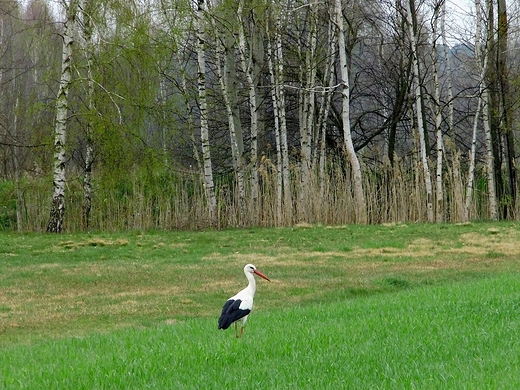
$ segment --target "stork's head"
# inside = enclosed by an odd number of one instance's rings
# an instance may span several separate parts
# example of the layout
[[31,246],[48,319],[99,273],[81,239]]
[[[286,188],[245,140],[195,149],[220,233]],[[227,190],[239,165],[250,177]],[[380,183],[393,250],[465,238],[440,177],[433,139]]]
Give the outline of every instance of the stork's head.
[[262,273],[256,269],[256,267],[252,264],[247,264],[244,268],[244,272],[247,273],[255,274],[259,276],[268,281],[270,281],[270,279]]

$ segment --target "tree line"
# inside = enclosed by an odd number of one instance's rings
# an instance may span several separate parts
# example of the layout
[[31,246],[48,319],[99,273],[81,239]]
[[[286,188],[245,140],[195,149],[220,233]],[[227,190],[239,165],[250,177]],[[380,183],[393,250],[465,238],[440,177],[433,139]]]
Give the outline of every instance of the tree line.
[[518,125],[518,9],[504,0],[473,0],[470,10],[462,12],[445,0],[328,0],[317,2],[293,0],[62,0],[58,3],[44,0],[0,1],[0,229],[56,232],[99,229],[199,228],[237,226],[284,226],[300,223],[464,222],[482,219],[518,219],[517,169]]

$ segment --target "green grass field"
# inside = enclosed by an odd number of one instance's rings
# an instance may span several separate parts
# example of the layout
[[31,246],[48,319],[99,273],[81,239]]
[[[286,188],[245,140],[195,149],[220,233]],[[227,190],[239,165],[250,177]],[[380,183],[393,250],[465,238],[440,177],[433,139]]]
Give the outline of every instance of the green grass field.
[[[272,389],[512,389],[520,386],[520,228],[512,223],[458,225],[409,225],[324,227],[302,226],[290,229],[255,229],[197,232],[142,232],[111,234],[37,235],[0,234],[0,389],[219,389],[223,388]],[[232,330],[218,332],[216,324],[223,302],[246,284],[241,268],[250,261],[273,280],[269,283],[259,279],[255,305],[242,339],[236,339]]]

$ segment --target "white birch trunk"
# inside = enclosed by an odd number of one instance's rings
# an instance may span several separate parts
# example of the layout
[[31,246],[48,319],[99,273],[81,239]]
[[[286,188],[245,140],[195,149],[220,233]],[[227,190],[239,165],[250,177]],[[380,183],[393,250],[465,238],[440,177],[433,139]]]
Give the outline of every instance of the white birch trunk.
[[259,207],[259,186],[258,163],[258,105],[257,98],[256,83],[254,75],[254,65],[252,62],[252,52],[249,61],[246,61],[246,45],[244,29],[243,12],[244,0],[240,0],[238,8],[238,20],[239,48],[242,69],[246,76],[249,94],[250,120],[251,148],[251,199],[253,207],[253,223],[257,224],[257,218]]
[[[477,132],[479,120],[480,113],[482,105],[482,99],[483,98],[479,97],[473,123],[473,129],[469,161],[468,174],[465,203],[463,213],[463,222],[469,221],[469,212],[471,204],[473,194],[476,151]],[[482,88],[480,88],[480,92],[482,95]]]
[[364,224],[368,222],[366,205],[362,180],[362,176],[360,164],[353,145],[350,126],[350,105],[349,96],[350,92],[349,77],[349,72],[347,60],[343,21],[342,8],[341,0],[335,0],[335,13],[338,32],[338,42],[340,63],[341,73],[342,115],[343,129],[345,146],[352,170],[357,222]]
[[480,82],[478,102],[473,123],[473,129],[471,146],[469,159],[468,176],[465,203],[463,213],[463,221],[466,222],[469,220],[469,212],[473,194],[476,151],[477,132],[480,114],[482,107],[483,100],[482,96],[484,88],[485,77],[487,70],[487,55],[482,55],[481,43],[482,25],[481,8],[480,0],[475,0],[476,12],[475,49],[475,59],[477,67],[480,71]]
[[[16,198],[16,209],[17,231],[22,233],[23,227],[23,220],[22,216],[23,204],[23,195],[21,187],[21,172],[19,151],[19,147],[13,145],[11,148],[13,154],[14,172],[14,178]],[[20,99],[16,95],[14,111],[13,128],[13,133],[15,137],[17,137],[18,129],[18,116]],[[16,92],[16,78],[13,82]]]
[[[21,148],[17,145],[17,141],[8,146],[11,151],[14,170],[14,189],[16,196],[16,210],[17,232],[23,232],[23,218],[22,211],[24,207],[23,204],[23,192],[21,186],[21,180],[22,176],[20,164],[21,154]],[[18,118],[20,110],[20,100],[17,85],[17,78],[15,77],[11,79],[12,84],[9,88],[14,91],[15,99],[14,107],[12,111],[13,116],[12,135],[14,141],[19,138],[19,125]],[[0,47],[4,47],[4,20],[0,20]],[[14,51],[11,51],[11,60],[13,64],[16,63],[15,55]],[[0,98],[3,103],[5,98],[4,94],[6,90],[4,87],[4,90],[0,92]],[[3,86],[4,76],[4,72],[0,72],[0,82]]]
[[281,144],[282,166],[284,201],[284,211],[285,219],[290,223],[292,223],[293,215],[292,194],[290,178],[290,172],[289,151],[287,137],[287,127],[285,101],[285,93],[283,84],[284,80],[283,49],[281,35],[277,27],[276,38],[276,76],[276,83],[278,90],[278,102],[280,117],[280,134]]
[[[283,85],[284,79],[283,51],[281,31],[280,15],[275,15],[274,40],[275,45],[273,58],[274,66],[274,73],[275,81],[274,86],[277,98],[277,104],[279,115],[280,137],[280,147],[282,166],[283,196],[283,211],[285,221],[290,224],[293,222],[293,216],[292,193],[290,179],[290,168],[287,135],[286,113],[285,104],[285,93]],[[274,13],[282,11],[274,9]],[[271,32],[267,31],[268,35]]]
[[66,179],[65,166],[66,162],[65,153],[65,148],[67,128],[69,103],[69,90],[71,82],[71,75],[72,49],[74,40],[73,35],[75,27],[75,21],[77,9],[77,5],[76,0],[71,0],[66,8],[66,18],[64,26],[63,37],[62,57],[60,83],[56,101],[56,114],[54,130],[55,136],[54,145],[53,193],[51,206],[50,217],[47,227],[47,232],[61,233],[63,229],[65,206],[65,191]]
[[203,165],[203,181],[205,189],[209,218],[212,225],[216,225],[216,199],[212,169],[212,164],[209,139],[209,127],[207,115],[206,77],[205,74],[206,70],[205,53],[205,37],[204,4],[204,0],[198,0],[197,18],[198,26],[197,38],[198,38],[197,54],[198,62],[198,88],[200,115],[201,141]]
[[[486,171],[488,179],[489,216],[491,220],[498,221],[498,208],[496,192],[495,173],[493,149],[491,133],[491,129],[489,107],[489,94],[488,89],[486,86],[482,92],[481,96],[482,102],[482,116],[484,127],[486,151],[486,161],[487,169]],[[488,53],[491,50],[490,45],[492,41],[492,37],[486,35],[486,46],[485,61],[487,62]],[[487,15],[489,15],[489,10],[493,5],[492,0],[486,0],[486,9],[488,10]],[[492,29],[487,28],[487,35]]]
[[90,10],[86,9],[87,4],[86,0],[81,0],[79,6],[83,22],[83,48],[87,63],[87,94],[86,98],[89,115],[86,122],[85,139],[86,137],[83,188],[84,193],[83,210],[83,217],[85,228],[89,229],[90,223],[90,216],[92,204],[92,178],[91,178],[94,155],[94,151],[92,123],[91,115],[93,114],[94,108],[93,98],[94,90],[94,83],[92,71],[92,55],[93,51],[92,34],[92,24]]
[[245,207],[245,197],[246,197],[244,180],[243,157],[242,149],[239,145],[239,142],[237,138],[235,123],[235,117],[229,96],[228,87],[224,75],[226,71],[223,72],[221,67],[222,59],[222,45],[217,43],[217,73],[220,83],[226,109],[228,120],[228,124],[230,135],[231,149],[234,169],[236,174],[238,190],[238,197],[240,217],[239,224],[242,224],[244,220],[246,212]]
[[[437,223],[440,223],[444,221],[444,200],[443,177],[443,166],[444,150],[442,130],[442,112],[441,95],[439,79],[438,50],[437,40],[441,38],[438,32],[439,19],[442,9],[439,3],[434,4],[435,9],[434,10],[432,30],[433,41],[432,50],[432,56],[434,91],[434,106],[435,120],[436,142],[437,157],[436,170],[436,197],[435,218]],[[440,1],[444,4],[444,0]]]
[[332,91],[334,79],[335,45],[335,35],[333,32],[333,25],[332,21],[329,21],[328,30],[328,44],[327,61],[324,73],[324,80],[328,80],[327,86],[322,91],[320,110],[318,118],[318,123],[317,140],[319,136],[319,142],[314,143],[319,146],[315,153],[319,153],[318,162],[319,160],[319,174],[320,196],[319,201],[324,202],[325,186],[326,150],[326,135],[328,114],[330,109],[332,97]]
[[451,61],[448,48],[449,48],[449,44],[447,40],[446,27],[446,0],[442,0],[441,21],[441,35],[443,46],[444,62],[445,64],[447,85],[448,115],[448,131],[450,134],[453,130],[454,120],[453,88]]
[[497,221],[498,219],[498,209],[496,193],[495,175],[493,150],[491,134],[489,112],[489,95],[487,89],[484,89],[482,96],[482,117],[484,125],[486,151],[486,159],[488,183],[489,213],[490,220]]
[[406,0],[407,8],[407,20],[410,37],[411,52],[413,65],[413,83],[415,95],[416,113],[419,137],[421,162],[423,167],[426,193],[427,197],[427,217],[429,222],[434,222],[432,181],[428,162],[425,139],[426,135],[426,130],[424,127],[422,107],[422,94],[420,80],[420,72],[417,48],[417,38],[414,26],[413,16],[412,12],[416,13],[414,0]]
[[[454,113],[453,90],[452,74],[451,59],[448,50],[449,46],[446,33],[446,0],[442,1],[441,20],[441,34],[443,46],[443,50],[445,69],[445,76],[447,81],[448,121],[448,139],[452,139],[454,126]],[[454,162],[452,165],[454,189],[454,200],[456,207],[456,211],[458,218],[463,219],[463,194],[460,168],[459,164]],[[453,161],[459,156],[455,146],[455,141],[451,142],[453,149]]]
[[274,65],[273,62],[273,51],[270,37],[268,36],[267,50],[268,56],[268,70],[272,86],[271,89],[271,96],[273,107],[276,150],[277,161],[276,165],[277,171],[277,180],[276,215],[276,221],[277,225],[280,225],[282,221],[283,185],[282,172],[281,140],[280,132],[281,134],[280,125],[280,111],[278,101],[278,95],[276,85]]
[[300,131],[301,153],[301,174],[299,195],[300,215],[300,219],[307,222],[309,218],[307,207],[309,204],[311,167],[312,161],[312,144],[314,125],[315,99],[316,66],[314,62],[314,58],[317,41],[316,32],[316,10],[310,11],[310,29],[308,39],[310,48],[306,51],[304,65],[300,67],[301,80],[305,79],[305,83],[300,90]]
[[[193,110],[191,109],[190,96],[188,89],[186,78],[186,72],[183,70],[180,71],[181,85],[181,90],[184,102],[184,105],[186,110],[185,114],[187,118],[187,124],[191,142],[192,142],[193,156],[196,162],[197,166],[197,172],[203,172],[203,168],[199,151],[197,147],[197,142],[195,136],[195,128],[196,128],[194,119]],[[179,52],[177,59],[178,63],[183,63]]]
[[246,215],[246,178],[244,154],[244,144],[243,133],[238,100],[238,91],[239,85],[236,66],[236,37],[233,31],[226,29],[223,34],[224,52],[224,66],[223,79],[225,92],[227,103],[229,125],[232,132],[232,142],[235,148],[235,159],[234,164],[238,187],[238,198],[240,213],[240,217],[239,224],[244,224]]

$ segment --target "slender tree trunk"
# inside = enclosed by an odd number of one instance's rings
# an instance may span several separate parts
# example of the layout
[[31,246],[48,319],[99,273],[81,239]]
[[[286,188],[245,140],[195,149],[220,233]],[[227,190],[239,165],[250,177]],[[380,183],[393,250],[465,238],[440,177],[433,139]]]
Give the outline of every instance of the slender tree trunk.
[[[14,142],[8,147],[11,151],[14,171],[14,189],[16,196],[16,224],[18,233],[23,231],[23,217],[22,213],[23,205],[23,195],[21,185],[22,175],[20,163],[22,150],[17,140],[20,139],[19,128],[19,123],[20,103],[19,92],[17,86],[17,78],[14,76],[10,82],[10,88],[14,96],[14,106],[12,110],[13,114],[12,137]],[[4,47],[4,20],[0,20],[0,47]],[[11,51],[11,60],[13,64],[16,63],[15,55],[14,51]],[[3,72],[0,72],[0,84],[3,84],[4,79]],[[1,103],[5,98],[4,94],[8,91],[1,91]]]
[[362,174],[360,164],[353,144],[350,126],[350,97],[349,72],[347,60],[345,39],[343,22],[342,5],[341,0],[335,0],[335,12],[337,27],[340,67],[342,103],[342,116],[344,139],[346,151],[352,170],[357,222],[363,224],[368,223],[367,212],[367,206],[365,200],[362,178]]
[[445,0],[440,0],[440,3],[434,3],[434,9],[432,34],[433,38],[432,53],[432,66],[434,85],[434,107],[435,119],[436,141],[437,158],[436,173],[436,196],[435,219],[438,224],[444,221],[444,200],[443,177],[443,166],[444,150],[442,128],[442,114],[441,93],[439,79],[438,50],[437,42],[440,38],[440,34],[438,32],[439,18],[441,17],[442,8],[441,3],[445,3]]
[[[499,216],[498,212],[497,193],[497,187],[495,179],[496,175],[495,169],[496,165],[492,129],[492,123],[490,112],[491,107],[490,102],[489,83],[483,90],[481,95],[482,103],[482,114],[484,126],[486,151],[486,159],[488,183],[489,213],[490,220],[498,220]],[[492,21],[493,7],[492,0],[486,0],[486,4],[488,17],[488,25],[486,40],[486,46],[485,61],[489,64],[488,58],[494,40],[493,35],[493,28],[489,26]]]
[[417,48],[417,31],[414,20],[416,20],[415,13],[416,13],[415,2],[414,0],[406,1],[407,7],[407,16],[410,39],[412,62],[413,60],[413,83],[415,91],[416,113],[419,137],[421,161],[423,167],[426,193],[427,199],[427,216],[429,222],[434,222],[433,201],[433,196],[431,176],[428,162],[426,140],[426,128],[424,127],[423,112],[423,97],[421,89],[420,72]]
[[400,121],[407,109],[408,105],[409,83],[412,65],[412,61],[407,54],[408,50],[404,38],[407,33],[407,19],[403,10],[402,0],[395,0],[395,7],[396,11],[395,18],[395,26],[397,38],[396,46],[399,50],[395,53],[398,57],[399,65],[399,71],[395,85],[395,99],[391,113],[390,124],[388,135],[388,139],[387,156],[391,166],[394,167],[395,148],[397,137],[397,129]]
[[314,161],[318,160],[319,168],[319,174],[320,194],[319,201],[323,204],[325,201],[324,197],[325,193],[326,175],[326,142],[327,122],[333,94],[332,92],[334,80],[335,46],[336,44],[334,30],[334,23],[329,19],[328,30],[328,42],[327,61],[323,77],[325,86],[321,95],[321,102],[318,120],[318,129],[316,137],[319,141],[314,143],[319,147],[314,151],[318,154],[318,158],[314,157]]
[[230,136],[233,164],[236,176],[238,189],[239,217],[239,225],[242,225],[245,221],[246,216],[245,201],[246,194],[244,180],[243,147],[242,137],[238,138],[236,128],[236,124],[234,111],[229,95],[227,80],[224,75],[227,73],[226,64],[227,60],[224,61],[224,72],[221,67],[222,57],[222,45],[217,43],[217,72],[220,83],[226,109],[228,120],[228,124]]
[[89,114],[87,118],[85,136],[86,138],[83,187],[84,191],[83,212],[83,216],[85,228],[88,229],[90,225],[90,217],[92,205],[92,171],[94,156],[94,145],[93,141],[92,116],[94,113],[94,102],[93,98],[94,92],[94,81],[92,71],[92,57],[93,53],[92,34],[91,7],[87,8],[92,3],[81,0],[79,7],[83,18],[83,28],[84,50],[87,62],[87,95],[86,97]]
[[[11,147],[13,156],[14,168],[14,184],[16,196],[16,209],[17,231],[22,232],[23,228],[22,207],[23,203],[23,199],[21,185],[21,172],[19,151],[20,147],[16,146]],[[15,140],[18,132],[18,121],[19,103],[20,99],[17,95],[15,101],[14,114],[13,129],[14,138]],[[15,87],[16,85],[15,79],[14,81]],[[16,92],[16,88],[14,89]]]
[[[270,34],[268,34],[267,48],[268,58],[268,69],[271,82],[271,96],[273,108],[276,151],[277,161],[276,165],[277,169],[277,185],[276,218],[276,224],[280,225],[283,219],[282,215],[283,195],[282,157],[281,150],[281,135],[280,116],[281,118],[279,103],[279,90],[276,79],[273,59],[274,55]],[[269,24],[267,24],[267,29],[269,32]]]
[[500,101],[502,110],[501,119],[502,133],[505,139],[505,146],[509,187],[508,202],[506,202],[506,208],[505,217],[515,218],[517,190],[515,159],[516,157],[512,115],[513,107],[512,99],[510,91],[510,86],[508,64],[508,21],[506,0],[497,0],[498,16],[498,22],[497,37],[498,41],[497,64],[497,70],[500,88]]
[[463,211],[463,221],[466,222],[469,220],[469,212],[473,194],[476,151],[477,133],[479,118],[483,103],[483,96],[485,88],[485,79],[487,71],[487,67],[488,63],[487,58],[487,52],[483,54],[481,46],[482,32],[482,20],[480,8],[481,7],[480,0],[475,0],[476,14],[475,47],[475,59],[477,67],[480,71],[480,81],[478,101],[473,124],[473,132],[469,159],[468,176],[465,204]]
[[[314,89],[316,82],[316,66],[314,58],[316,49],[317,40],[316,11],[312,9],[308,14],[309,33],[307,37],[308,47],[305,51],[305,59],[301,58],[300,64],[301,86],[299,93],[300,97],[299,106],[300,110],[300,133],[301,155],[299,199],[300,213],[299,218],[305,222],[309,222],[310,215],[308,210],[310,193],[310,182],[312,170],[312,158],[315,106],[315,93]],[[313,5],[308,6],[313,7]]]
[[446,27],[446,0],[442,0],[441,21],[441,33],[445,66],[445,74],[446,74],[448,97],[447,95],[448,107],[448,134],[452,135],[454,120],[453,88],[452,76],[451,57],[449,54],[449,44],[447,40]]
[[489,215],[490,219],[495,221],[498,220],[498,207],[496,193],[495,170],[494,158],[489,115],[489,99],[488,92],[485,88],[482,94],[482,99],[483,107],[482,107],[485,137],[486,150],[487,150],[486,158],[487,168],[488,186],[489,208]]
[[[191,144],[192,142],[193,156],[197,165],[197,172],[203,172],[203,168],[199,151],[197,145],[195,134],[196,127],[192,107],[190,100],[190,95],[188,91],[186,76],[186,72],[183,68],[180,71],[180,86],[181,92],[184,102],[184,106],[186,110],[185,115],[187,119],[188,135],[189,133]],[[181,64],[182,60],[180,53],[178,53],[178,63]]]
[[285,101],[284,78],[284,60],[281,34],[278,26],[275,33],[276,45],[276,63],[275,67],[276,83],[278,91],[278,96],[280,119],[280,133],[281,145],[282,167],[284,202],[284,214],[287,222],[292,223],[293,219],[292,189],[291,188],[290,173],[289,150],[287,136],[287,127]]
[[61,233],[63,229],[63,225],[65,209],[65,189],[66,179],[65,166],[66,162],[65,153],[65,148],[67,128],[69,103],[69,89],[71,82],[71,70],[73,39],[73,34],[75,27],[75,21],[77,9],[77,4],[76,0],[70,0],[66,10],[66,19],[64,27],[63,36],[62,61],[60,83],[56,101],[56,109],[54,150],[53,193],[51,206],[50,217],[47,227],[47,232]]
[[[483,119],[487,138],[489,135],[489,143],[491,147],[492,157],[488,155],[487,160],[487,165],[491,160],[493,163],[493,170],[488,165],[488,187],[493,180],[494,186],[493,194],[490,193],[489,201],[490,203],[490,216],[495,213],[494,208],[496,208],[496,218],[505,217],[506,213],[505,207],[508,202],[504,202],[499,207],[499,200],[503,199],[504,195],[504,180],[502,172],[503,157],[504,147],[503,149],[502,129],[500,123],[500,105],[498,68],[497,63],[498,55],[497,51],[496,32],[495,9],[493,0],[485,0],[486,17],[484,22],[487,27],[486,44],[487,70],[485,92],[482,97],[486,101],[483,101]],[[494,177],[490,179],[491,171]],[[491,205],[494,201],[495,206]],[[490,187],[488,191],[492,191]]]
[[293,220],[292,189],[291,191],[290,172],[289,153],[287,137],[287,127],[285,101],[284,78],[284,59],[281,32],[281,28],[280,15],[281,11],[279,3],[277,6],[273,7],[272,14],[274,21],[273,32],[266,30],[268,36],[274,35],[273,39],[274,43],[273,54],[272,58],[273,64],[274,86],[274,92],[276,96],[276,103],[279,118],[281,167],[281,171],[283,187],[283,216],[285,223],[292,224]]
[[234,163],[239,193],[239,206],[241,215],[239,223],[244,225],[246,216],[245,201],[246,203],[246,190],[245,177],[246,179],[244,152],[244,141],[242,125],[238,100],[238,93],[239,83],[237,75],[236,60],[236,38],[231,30],[226,29],[224,33],[224,65],[223,82],[227,103],[229,125],[232,132],[232,143],[235,150]]
[[[86,126],[86,142],[84,174],[84,180],[83,184],[84,190],[83,215],[85,227],[88,230],[90,226],[90,220],[92,205],[92,171],[94,159],[94,151],[92,133],[92,127],[90,119]],[[90,88],[93,86],[89,86],[89,90]]]
[[[246,42],[244,30],[244,20],[243,16],[244,0],[240,0],[238,10],[238,19],[239,49],[241,62],[243,71],[246,75],[249,95],[250,121],[251,147],[251,200],[253,208],[253,222],[255,225],[258,221],[259,205],[259,185],[258,162],[258,130],[259,126],[258,113],[259,104],[258,104],[256,83],[255,74],[255,65],[252,57],[258,58],[254,52],[254,44],[251,42],[250,53],[248,60],[246,60]],[[252,41],[256,37],[250,37]]]
[[445,69],[445,75],[447,82],[448,119],[447,121],[448,127],[447,132],[451,147],[452,154],[451,154],[453,163],[451,167],[453,173],[454,197],[455,209],[458,214],[455,214],[453,218],[456,216],[459,220],[463,219],[462,213],[464,208],[463,203],[463,193],[460,169],[460,164],[454,161],[460,157],[455,145],[453,132],[454,128],[454,113],[452,71],[451,61],[451,57],[448,50],[449,44],[447,40],[446,27],[446,0],[442,1],[441,26],[441,35],[442,39]]
[[[468,178],[466,190],[466,196],[465,205],[463,211],[463,222],[469,221],[469,212],[471,204],[473,192],[476,152],[477,131],[478,127],[479,119],[482,104],[482,100],[481,96],[479,96],[473,124],[473,131],[470,154],[469,161],[468,174]],[[480,89],[480,95],[482,95],[482,86]]]
[[198,44],[197,48],[198,68],[198,88],[200,117],[201,139],[203,166],[203,181],[205,189],[209,220],[212,225],[216,225],[216,198],[213,177],[211,154],[210,150],[208,117],[206,89],[206,78],[205,41],[204,0],[198,0],[197,20],[198,24]]

